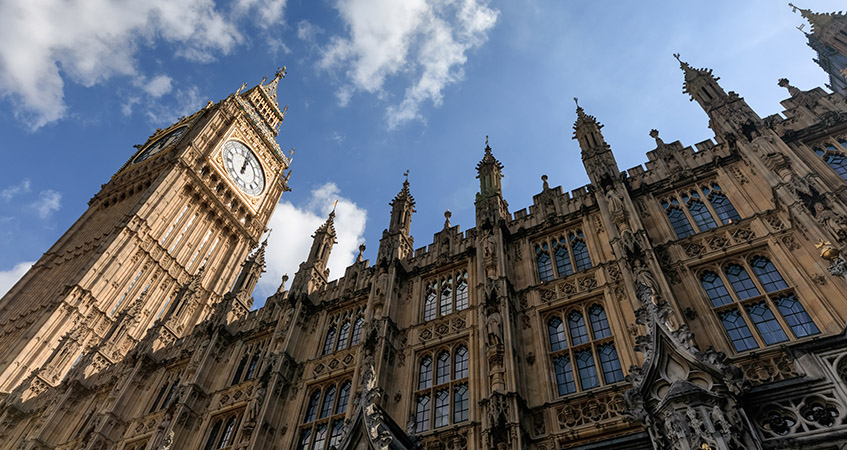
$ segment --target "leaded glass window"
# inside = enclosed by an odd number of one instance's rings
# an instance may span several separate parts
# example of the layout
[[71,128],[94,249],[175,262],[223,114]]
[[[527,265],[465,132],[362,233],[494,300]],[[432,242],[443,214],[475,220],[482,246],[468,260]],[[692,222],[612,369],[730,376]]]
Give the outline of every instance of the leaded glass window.
[[564,276],[569,275],[573,273],[573,269],[571,263],[570,255],[568,250],[566,246],[558,246],[555,252],[556,269],[560,276]]
[[442,276],[438,279],[425,283],[423,318],[425,322],[441,316],[445,316],[457,311],[466,310],[469,305],[468,275],[467,270],[461,270],[445,276]]
[[751,319],[758,329],[764,340],[766,345],[770,345],[788,340],[787,336],[780,326],[773,314],[764,301],[747,305],[746,309]]
[[583,232],[578,229],[566,233],[567,239],[564,234],[559,235],[535,244],[536,264],[540,281],[545,282],[560,278],[591,268],[592,264]]
[[432,373],[433,355],[428,353],[420,358],[417,388],[415,394],[416,402],[415,413],[415,428],[417,432],[429,431],[431,427],[438,428],[468,420],[469,416],[469,393],[468,389],[469,357],[467,344],[461,344],[448,348],[439,350],[435,359],[435,380],[432,379]]
[[731,309],[720,313],[720,319],[730,338],[737,352],[742,352],[759,347],[752,335],[747,325],[737,309]]
[[722,279],[714,272],[710,271],[706,271],[700,276],[701,283],[711,302],[714,307],[724,306],[733,302],[732,298],[723,283]]
[[793,293],[789,293],[781,296],[774,301],[780,313],[788,324],[794,334],[798,338],[819,334],[820,331],[799,301],[798,301]]
[[[550,341],[550,355],[557,394],[561,396],[619,382],[624,378],[618,355],[614,344],[612,331],[605,311],[602,305],[596,302],[589,302],[568,310],[551,314],[547,319],[548,337]],[[565,321],[568,325],[568,333],[565,332]],[[586,313],[589,320],[586,324]]]
[[[839,149],[834,145],[830,144],[826,144],[824,149],[817,147],[813,150],[844,180],[847,181],[847,156],[843,149]],[[839,144],[846,150],[845,141],[839,141]]]
[[344,419],[347,411],[351,387],[351,379],[341,379],[343,380],[323,383],[322,387],[316,387],[309,399],[303,423],[300,433],[301,438],[297,448],[307,450],[323,450],[339,443],[342,436]]
[[696,225],[700,231],[705,231],[717,227],[717,225],[705,205],[700,200],[690,200],[688,203],[688,208]]
[[349,336],[350,328],[350,321],[345,320],[340,329],[339,334],[338,341],[336,347],[336,351],[346,349]]
[[702,190],[709,200],[712,207],[720,220],[724,224],[728,224],[742,219],[728,198],[717,183],[712,183],[711,187],[703,187]]
[[695,234],[693,229],[686,215],[678,206],[678,200],[673,199],[671,203],[663,203],[664,208],[672,226],[678,238],[683,238]]
[[351,345],[357,345],[361,341],[362,331],[364,323],[364,318],[360,316],[356,320],[353,329],[351,340]]
[[753,270],[766,292],[774,292],[789,288],[787,284],[777,270],[773,263],[765,257],[757,256],[752,259],[751,266]]
[[539,277],[542,282],[549,281],[554,279],[553,268],[549,254],[547,251],[547,243],[542,246],[536,248],[537,255],[536,259]]
[[733,289],[740,299],[743,300],[760,295],[760,292],[751,279],[744,267],[739,264],[729,264],[726,268],[725,272]]
[[323,354],[326,355],[332,353],[336,335],[336,328],[333,324],[327,331],[323,350]]

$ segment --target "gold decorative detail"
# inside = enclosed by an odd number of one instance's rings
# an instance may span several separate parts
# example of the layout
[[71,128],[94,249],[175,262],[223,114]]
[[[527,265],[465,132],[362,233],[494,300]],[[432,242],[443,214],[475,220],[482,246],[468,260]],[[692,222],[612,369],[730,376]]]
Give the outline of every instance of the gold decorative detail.
[[840,251],[831,244],[831,242],[821,239],[816,246],[816,248],[820,249],[820,256],[825,260],[830,262],[836,259],[839,255]]

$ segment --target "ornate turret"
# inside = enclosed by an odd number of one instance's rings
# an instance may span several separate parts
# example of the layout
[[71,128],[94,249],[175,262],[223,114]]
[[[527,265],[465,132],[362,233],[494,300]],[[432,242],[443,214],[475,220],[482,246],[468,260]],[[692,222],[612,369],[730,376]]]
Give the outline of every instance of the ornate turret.
[[714,106],[722,104],[728,95],[718,83],[719,77],[714,76],[711,69],[704,68],[698,69],[693,68],[687,62],[680,60],[680,54],[677,53],[673,55],[680,62],[680,67],[684,73],[684,77],[683,92],[689,94],[692,101],[696,100],[708,114]]
[[591,182],[597,185],[607,185],[613,180],[618,178],[619,170],[615,159],[610,147],[606,142],[600,130],[604,127],[594,116],[587,114],[578,103],[578,99],[574,98],[577,108],[577,119],[573,127],[574,131],[573,138],[577,140],[582,150],[582,159]]
[[242,269],[232,289],[232,293],[236,295],[245,295],[249,297],[252,293],[262,274],[265,270],[265,254],[267,243],[267,237],[255,252],[246,259],[242,265]]
[[326,284],[329,276],[328,262],[332,248],[336,242],[336,231],[334,226],[335,206],[326,220],[312,235],[313,243],[307,260],[301,264],[293,280],[289,295],[308,295]]
[[477,226],[488,221],[492,223],[496,223],[501,219],[508,219],[509,215],[508,208],[508,204],[503,198],[502,193],[501,182],[503,165],[494,157],[488,141],[488,136],[486,136],[484,155],[481,161],[477,164],[476,168],[478,173],[477,177],[480,181],[480,190],[477,194],[475,203],[476,207]]
[[[802,17],[806,19],[811,25],[811,33],[805,33],[808,40],[808,45],[816,51],[818,57],[814,60],[830,77],[829,89],[847,96],[847,16],[843,13],[817,13],[807,9],[799,8],[791,3],[788,3],[795,13],[799,11]],[[797,28],[802,31],[803,25]]]
[[412,252],[414,238],[410,235],[411,217],[414,212],[415,201],[409,189],[408,171],[405,171],[405,178],[401,190],[389,204],[391,207],[391,214],[389,228],[383,231],[383,235],[380,241],[380,246],[378,252],[378,261],[384,261],[388,259],[399,258],[403,258]]

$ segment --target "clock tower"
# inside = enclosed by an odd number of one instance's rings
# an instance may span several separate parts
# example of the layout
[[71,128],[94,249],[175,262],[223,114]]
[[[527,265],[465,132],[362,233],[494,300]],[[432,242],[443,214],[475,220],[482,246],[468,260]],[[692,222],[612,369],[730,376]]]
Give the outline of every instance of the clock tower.
[[[166,340],[176,340],[211,313],[235,281],[242,262],[259,243],[281,194],[287,190],[290,160],[282,151],[275,139],[286,112],[277,103],[277,86],[286,73],[283,67],[273,78],[243,92],[243,88],[218,103],[214,103],[166,128],[157,130],[91,200],[86,211],[0,301],[0,399],[15,389],[24,399],[60,382],[66,373],[85,355],[86,371],[96,372],[122,359],[159,319]],[[204,295],[182,296],[187,288],[201,290]],[[179,304],[179,320],[170,320],[178,302],[189,304]]]

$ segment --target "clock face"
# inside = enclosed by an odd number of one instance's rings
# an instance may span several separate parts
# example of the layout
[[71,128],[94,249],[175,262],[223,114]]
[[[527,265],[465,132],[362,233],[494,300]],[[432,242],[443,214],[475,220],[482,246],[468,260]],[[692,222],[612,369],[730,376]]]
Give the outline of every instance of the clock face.
[[264,174],[260,163],[256,156],[249,148],[239,141],[231,140],[224,144],[222,152],[223,161],[228,174],[242,192],[252,196],[257,196],[263,191],[265,182]]
[[147,159],[155,155],[171,145],[176,143],[183,134],[187,131],[188,127],[181,127],[174,130],[149,145],[135,158],[134,163],[138,163]]

